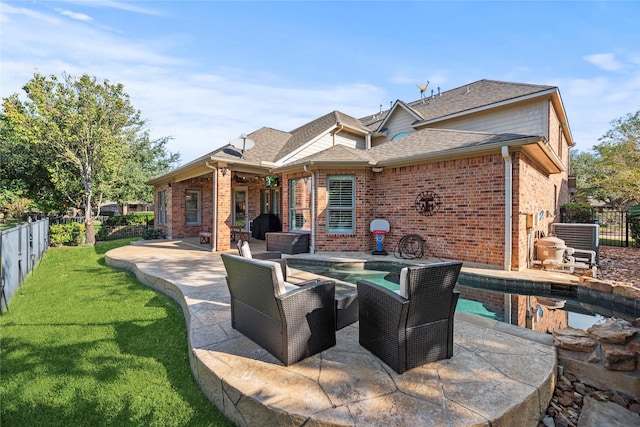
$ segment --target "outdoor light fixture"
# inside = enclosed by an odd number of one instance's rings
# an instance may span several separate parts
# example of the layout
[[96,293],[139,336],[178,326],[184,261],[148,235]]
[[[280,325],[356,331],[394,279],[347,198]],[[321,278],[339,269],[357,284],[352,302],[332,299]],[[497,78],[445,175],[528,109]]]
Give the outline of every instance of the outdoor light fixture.
[[372,171],[376,173],[378,173],[382,172],[384,168],[382,167],[372,167]]
[[221,170],[222,175],[225,176],[227,175],[228,171],[229,170],[225,167],[222,167]]

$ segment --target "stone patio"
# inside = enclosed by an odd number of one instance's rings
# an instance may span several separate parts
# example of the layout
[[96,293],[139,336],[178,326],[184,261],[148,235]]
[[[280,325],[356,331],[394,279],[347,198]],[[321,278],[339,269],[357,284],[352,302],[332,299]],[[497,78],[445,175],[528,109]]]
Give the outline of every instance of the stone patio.
[[[169,296],[181,305],[189,332],[189,352],[192,371],[206,396],[236,425],[347,426],[436,425],[536,426],[545,411],[553,393],[556,377],[556,352],[549,335],[540,334],[499,322],[461,313],[456,314],[454,345],[454,356],[450,359],[424,365],[399,375],[358,344],[358,322],[337,332],[337,346],[287,367],[241,334],[231,328],[228,290],[224,279],[225,273],[219,254],[208,251],[208,245],[198,245],[197,238],[192,241],[144,241],[106,253],[107,265],[132,271],[141,282]],[[309,274],[293,269],[294,280],[304,280]],[[262,241],[251,241],[252,250],[259,251]],[[465,266],[462,270],[473,271],[477,266]],[[495,275],[516,274],[495,270]]]

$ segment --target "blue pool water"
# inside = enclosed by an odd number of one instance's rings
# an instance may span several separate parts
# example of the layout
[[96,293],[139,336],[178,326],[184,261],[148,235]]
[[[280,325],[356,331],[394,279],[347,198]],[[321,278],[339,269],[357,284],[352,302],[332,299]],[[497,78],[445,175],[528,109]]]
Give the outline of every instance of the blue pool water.
[[[611,303],[607,306],[599,306],[604,301],[582,301],[565,290],[533,289],[525,291],[521,288],[502,284],[498,286],[484,280],[472,279],[468,274],[464,280],[459,280],[457,287],[462,293],[463,297],[458,300],[457,311],[463,312],[501,321],[508,321],[505,317],[517,317],[509,323],[549,333],[555,327],[569,326],[585,330],[595,324],[604,322],[608,317],[616,317],[631,321],[640,314],[631,309],[616,307]],[[349,283],[354,284],[359,280],[368,280],[392,290],[399,290],[399,272],[404,265],[400,263],[375,261],[366,263],[366,269],[352,268],[347,262],[332,266],[327,264],[292,259],[290,265],[295,268]],[[508,302],[510,307],[512,301],[524,307],[527,314],[517,313],[517,308],[510,311],[502,305]],[[515,295],[519,298],[510,298]]]

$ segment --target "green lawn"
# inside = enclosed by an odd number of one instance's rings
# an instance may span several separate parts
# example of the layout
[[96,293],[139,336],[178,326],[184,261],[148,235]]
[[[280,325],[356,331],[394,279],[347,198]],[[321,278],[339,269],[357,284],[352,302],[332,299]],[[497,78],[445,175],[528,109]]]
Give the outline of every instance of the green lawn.
[[203,395],[194,379],[189,367],[186,327],[181,310],[172,300],[143,286],[130,273],[108,267],[104,261],[104,253],[113,248],[129,243],[131,239],[98,244],[94,247],[70,247],[50,249],[10,302],[9,309],[0,319],[0,426],[224,426],[231,425]]

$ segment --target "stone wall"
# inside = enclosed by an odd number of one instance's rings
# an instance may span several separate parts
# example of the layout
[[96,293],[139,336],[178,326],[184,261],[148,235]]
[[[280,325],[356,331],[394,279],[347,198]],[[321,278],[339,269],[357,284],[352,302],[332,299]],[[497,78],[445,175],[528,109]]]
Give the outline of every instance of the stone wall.
[[573,374],[584,383],[603,390],[612,390],[626,394],[636,399],[640,397],[640,371],[638,361],[640,353],[640,317],[631,323],[620,319],[611,318],[602,324],[592,326],[585,331],[580,329],[568,328],[553,331],[554,344],[558,349],[559,364],[563,366],[566,372]]

